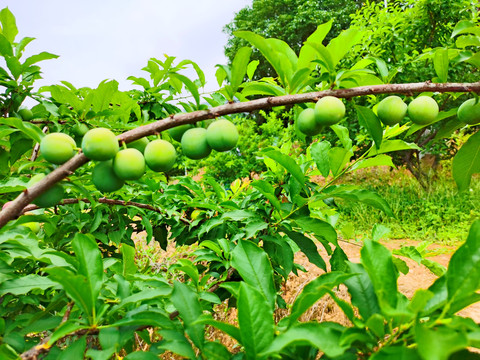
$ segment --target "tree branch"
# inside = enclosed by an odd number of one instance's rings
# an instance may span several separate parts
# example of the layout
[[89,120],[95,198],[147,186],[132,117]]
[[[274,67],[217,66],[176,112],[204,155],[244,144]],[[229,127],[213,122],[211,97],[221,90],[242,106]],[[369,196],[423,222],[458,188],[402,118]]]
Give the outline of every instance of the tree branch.
[[[198,121],[215,118],[224,115],[247,112],[275,107],[317,101],[320,97],[331,96],[348,99],[359,96],[394,93],[399,94],[410,94],[424,92],[473,92],[480,93],[480,82],[472,83],[440,83],[424,82],[420,83],[394,84],[364,86],[348,89],[329,90],[300,94],[263,98],[245,102],[227,104],[218,106],[211,109],[173,115],[169,117],[128,131],[117,136],[118,141],[128,143],[143,137],[155,134],[176,126],[194,123]],[[39,182],[23,192],[5,209],[0,212],[0,228],[4,226],[7,222],[19,215],[24,207],[34,199],[57,183],[73,173],[76,169],[89,161],[81,152],[49,174]]]

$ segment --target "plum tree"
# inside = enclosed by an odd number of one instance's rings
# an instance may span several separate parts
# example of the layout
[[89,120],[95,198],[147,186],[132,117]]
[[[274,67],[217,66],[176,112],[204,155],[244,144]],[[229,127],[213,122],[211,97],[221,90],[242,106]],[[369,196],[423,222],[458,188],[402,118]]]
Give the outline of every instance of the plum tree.
[[177,157],[175,148],[172,144],[165,140],[158,139],[151,142],[146,146],[144,154],[146,163],[148,167],[154,171],[161,172],[165,172],[170,170],[174,165]]
[[119,190],[124,184],[124,180],[120,179],[116,174],[113,169],[113,160],[106,160],[108,161],[99,162],[94,168],[92,172],[92,181],[95,186],[99,191],[104,192],[113,192]]
[[413,123],[421,125],[425,125],[430,123],[434,121],[438,115],[439,109],[437,102],[432,98],[428,96],[420,96],[415,99],[411,101],[407,108],[408,115],[410,119]]
[[470,99],[462,103],[458,109],[457,114],[458,119],[462,122],[471,125],[475,125],[480,123],[480,103],[475,99]]
[[396,96],[388,96],[379,103],[377,109],[377,114],[382,123],[386,125],[392,126],[402,121],[406,115],[407,111],[407,106],[400,97]]
[[64,163],[74,156],[75,152],[76,144],[74,139],[68,135],[63,133],[50,133],[43,138],[40,143],[40,151],[43,156],[48,162],[59,165]]
[[322,130],[323,126],[316,121],[316,117],[315,110],[311,108],[308,108],[302,111],[301,111],[297,118],[297,126],[300,131],[306,135],[311,136],[317,135]]
[[230,150],[236,146],[238,141],[239,136],[238,131],[236,127],[233,123],[226,119],[221,119],[213,122],[208,126],[206,135],[208,144],[211,148],[217,151],[222,152]]
[[113,160],[113,169],[115,173],[120,179],[127,180],[137,180],[142,177],[145,172],[146,165],[145,164],[145,160],[143,154],[139,150],[132,148],[128,148],[120,151],[116,154]]
[[342,101],[338,98],[331,96],[325,96],[318,100],[314,107],[315,113],[315,117],[318,124],[324,126],[329,126],[338,123],[341,119],[345,117],[345,113],[346,111],[345,106]]
[[182,150],[184,155],[191,159],[198,160],[206,157],[210,154],[212,150],[207,141],[207,130],[203,128],[193,128],[186,131],[183,135],[181,140],[181,144]]
[[82,140],[82,150],[85,156],[91,160],[95,160],[102,161],[112,159],[116,154],[119,150],[119,146],[118,141],[114,133],[108,129],[104,128],[96,128],[88,131],[84,136]]

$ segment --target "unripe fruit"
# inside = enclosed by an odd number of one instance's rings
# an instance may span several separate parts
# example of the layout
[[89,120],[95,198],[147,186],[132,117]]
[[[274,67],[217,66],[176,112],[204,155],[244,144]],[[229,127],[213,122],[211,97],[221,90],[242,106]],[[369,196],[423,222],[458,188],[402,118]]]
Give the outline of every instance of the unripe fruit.
[[149,140],[145,137],[139,139],[129,143],[127,145],[128,148],[134,148],[138,150],[143,153],[144,153],[146,147],[149,143]]
[[203,128],[193,128],[186,131],[182,137],[181,141],[181,145],[184,155],[191,159],[201,159],[207,157],[211,153],[211,149],[207,141],[207,130]]
[[172,169],[175,163],[176,159],[176,150],[172,144],[165,140],[158,139],[151,142],[146,146],[144,154],[146,163],[148,167],[154,171],[161,172],[166,172]]
[[95,160],[102,161],[112,159],[119,150],[119,146],[118,141],[114,133],[108,129],[104,128],[97,128],[88,131],[84,136],[82,140],[82,150],[86,157],[90,159]]
[[175,141],[180,142],[183,135],[186,131],[194,127],[190,124],[184,124],[186,125],[182,125],[171,128],[167,130],[169,134]]
[[392,126],[402,121],[406,115],[407,111],[407,106],[400,97],[396,96],[388,96],[379,103],[377,107],[377,114],[382,123],[386,125]]
[[207,129],[207,141],[209,146],[213,149],[217,151],[222,152],[230,150],[236,146],[238,141],[239,136],[238,131],[236,127],[233,123],[228,120],[224,119],[220,119],[211,123]]
[[142,177],[145,172],[145,160],[142,153],[136,149],[131,148],[119,151],[115,156],[113,160],[113,168],[115,173],[120,179],[127,180],[136,180]]
[[84,136],[89,130],[88,126],[86,124],[80,123],[79,124],[75,124],[72,128],[73,133],[78,136]]
[[300,131],[304,134],[309,136],[313,136],[318,134],[322,130],[323,126],[316,122],[315,110],[311,108],[307,108],[300,113],[297,118],[297,126]]
[[430,123],[434,121],[438,115],[439,109],[438,105],[434,99],[428,96],[420,96],[415,99],[409,104],[407,109],[408,115],[413,123],[421,125],[425,125]]
[[33,119],[33,112],[29,109],[23,108],[25,109],[19,109],[17,113],[24,121],[29,121]]
[[315,106],[315,112],[316,120],[319,125],[326,126],[334,125],[335,124],[345,117],[346,110],[342,100],[332,96],[327,96],[318,100]]
[[40,152],[47,161],[51,163],[59,165],[64,163],[74,156],[75,152],[76,144],[74,139],[68,135],[63,133],[50,133],[43,138],[40,143]]
[[[60,184],[56,183],[56,184],[33,200],[33,204],[34,204],[42,208],[48,208],[57,205],[64,197],[64,189]],[[28,183],[29,187],[37,183],[45,177],[45,174],[38,174],[33,176]]]
[[113,169],[113,161],[111,160],[98,163],[94,168],[92,172],[92,181],[95,186],[99,191],[104,192],[113,192],[119,190],[124,184],[124,180],[120,179],[115,173]]
[[457,114],[458,119],[462,122],[471,125],[475,125],[480,123],[480,102],[476,103],[476,99],[469,99],[464,102],[458,109]]

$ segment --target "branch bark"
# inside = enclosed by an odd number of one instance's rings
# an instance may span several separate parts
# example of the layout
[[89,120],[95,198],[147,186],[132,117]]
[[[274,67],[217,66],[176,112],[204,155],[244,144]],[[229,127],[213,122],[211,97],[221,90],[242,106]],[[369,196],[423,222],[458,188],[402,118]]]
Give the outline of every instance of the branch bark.
[[[437,84],[428,82],[420,83],[394,84],[364,86],[347,89],[329,90],[300,94],[263,98],[241,103],[231,103],[215,107],[211,109],[173,115],[169,117],[128,131],[117,136],[119,141],[128,143],[142,137],[156,134],[173,127],[230,114],[247,112],[279,106],[283,106],[316,101],[321,97],[330,96],[347,99],[360,96],[382,94],[410,94],[424,92],[473,92],[480,93],[480,82],[470,83],[447,83]],[[49,174],[35,185],[21,193],[8,207],[0,212],[0,228],[19,215],[24,207],[28,205],[31,201],[54,185],[73,173],[76,169],[89,161],[81,152]]]

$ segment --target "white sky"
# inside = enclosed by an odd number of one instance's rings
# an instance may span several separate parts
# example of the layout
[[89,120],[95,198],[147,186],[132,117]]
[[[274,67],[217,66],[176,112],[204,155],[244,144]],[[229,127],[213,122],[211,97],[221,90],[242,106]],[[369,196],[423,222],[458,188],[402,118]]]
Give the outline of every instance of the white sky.
[[39,80],[35,86],[57,84],[62,80],[67,80],[77,87],[96,87],[103,79],[116,79],[120,84],[120,89],[126,90],[132,87],[131,82],[125,79],[130,75],[148,77],[148,73],[140,70],[146,65],[149,58],[154,57],[164,61],[163,53],[175,57],[179,60],[189,59],[197,63],[205,73],[207,80],[206,89],[218,89],[215,78],[216,64],[226,64],[223,48],[228,37],[222,32],[222,27],[232,20],[235,12],[250,4],[251,0],[98,0],[0,0],[0,8],[8,7],[16,18],[19,34],[16,41],[25,36],[37,38],[25,48],[27,56],[46,51],[59,55],[59,59],[40,62],[44,80]]

